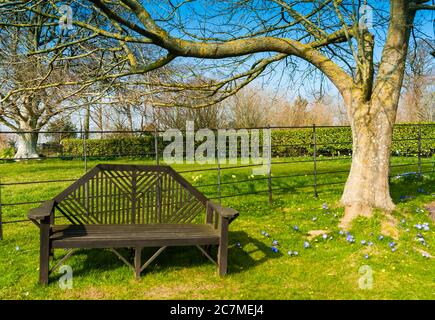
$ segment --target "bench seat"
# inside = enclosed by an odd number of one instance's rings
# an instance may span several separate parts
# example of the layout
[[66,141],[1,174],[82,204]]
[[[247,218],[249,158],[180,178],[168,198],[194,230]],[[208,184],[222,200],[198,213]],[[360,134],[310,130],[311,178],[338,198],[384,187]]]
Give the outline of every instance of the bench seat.
[[50,240],[53,248],[111,248],[134,247],[180,246],[199,245],[218,245],[220,236],[218,231],[208,224],[176,224],[120,225],[54,225],[51,230]]

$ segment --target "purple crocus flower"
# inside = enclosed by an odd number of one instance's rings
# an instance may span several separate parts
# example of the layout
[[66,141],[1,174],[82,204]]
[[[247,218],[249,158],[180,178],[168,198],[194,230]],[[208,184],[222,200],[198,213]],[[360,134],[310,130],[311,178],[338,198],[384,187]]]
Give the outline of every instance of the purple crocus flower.
[[346,238],[347,241],[351,243],[354,243],[355,241],[354,237],[350,234],[348,234]]

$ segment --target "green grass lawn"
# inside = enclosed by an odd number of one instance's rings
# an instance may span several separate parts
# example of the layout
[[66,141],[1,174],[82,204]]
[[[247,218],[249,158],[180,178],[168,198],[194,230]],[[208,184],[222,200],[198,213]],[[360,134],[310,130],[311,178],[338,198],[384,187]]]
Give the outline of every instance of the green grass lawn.
[[[77,253],[65,263],[73,268],[73,289],[62,290],[58,284],[59,275],[53,274],[47,287],[38,286],[39,233],[35,225],[28,223],[4,224],[4,240],[0,241],[0,299],[265,299],[435,299],[435,259],[422,257],[421,249],[435,257],[435,227],[423,207],[434,200],[435,174],[433,170],[433,159],[423,159],[423,178],[419,180],[410,178],[392,179],[392,195],[398,205],[394,215],[398,223],[399,238],[395,240],[386,236],[380,241],[381,215],[377,212],[373,219],[358,218],[351,233],[355,239],[355,243],[346,242],[346,235],[340,235],[337,224],[344,211],[339,206],[339,200],[350,164],[349,158],[318,162],[319,198],[313,198],[313,164],[309,158],[280,159],[274,162],[289,162],[295,160],[306,160],[304,162],[273,165],[273,205],[269,206],[268,201],[266,177],[257,176],[252,178],[250,168],[224,170],[222,174],[222,202],[240,211],[240,216],[230,227],[229,274],[222,279],[217,276],[213,265],[195,248],[169,248],[145,271],[139,281],[135,280],[131,270],[109,251],[99,250],[84,250]],[[82,161],[44,160],[0,164],[1,183],[78,178],[84,171]],[[71,183],[64,183],[6,186],[2,187],[2,203],[27,202],[49,199]],[[217,188],[209,185],[217,183],[216,171],[198,171],[182,174],[209,197],[217,197]],[[3,221],[26,219],[27,210],[37,205],[24,205],[19,207],[3,206]],[[416,170],[416,159],[394,157],[392,175]],[[365,275],[358,271],[365,265],[371,267],[373,278],[373,289],[359,289],[359,278]],[[311,247],[304,249],[308,230],[327,230],[328,237],[325,241],[321,236],[309,241]],[[151,163],[151,161],[125,159],[113,161],[90,161],[89,168],[98,163]],[[176,170],[202,169],[208,166],[174,165]],[[429,222],[429,231],[416,230],[414,224]],[[272,240],[279,240],[279,253],[271,252]],[[419,231],[424,237],[426,246],[415,239]],[[395,252],[388,246],[392,240],[397,243]],[[288,256],[288,250],[298,251],[298,256]],[[58,250],[54,253],[58,259],[62,256],[64,250]],[[361,244],[361,240],[374,242],[372,246]],[[331,171],[344,171],[336,174],[326,174]],[[144,254],[152,254],[153,250],[144,250]],[[269,233],[269,238],[262,235],[262,231]],[[251,192],[259,192],[252,195],[242,195]],[[321,208],[327,202],[328,210]],[[124,255],[132,254],[126,249]],[[294,175],[290,178],[281,176]],[[298,225],[299,231],[293,229]]]

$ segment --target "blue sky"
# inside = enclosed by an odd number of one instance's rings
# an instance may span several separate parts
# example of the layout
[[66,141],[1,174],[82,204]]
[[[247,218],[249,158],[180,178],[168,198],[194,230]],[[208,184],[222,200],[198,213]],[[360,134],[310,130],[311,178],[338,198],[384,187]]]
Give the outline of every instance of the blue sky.
[[[286,95],[291,100],[299,94],[310,97],[313,90],[318,90],[320,87],[320,75],[311,78],[302,82],[303,72],[297,72],[290,75],[290,71],[286,69],[284,63],[279,63],[273,76],[267,76],[261,77],[254,81],[253,85],[266,87],[271,91],[276,92],[280,95]],[[199,0],[201,1],[194,1],[180,10],[180,16],[186,24],[192,28],[203,28],[196,14],[207,16],[213,15],[215,10],[211,10],[211,6],[217,9],[215,1]],[[389,1],[384,0],[382,1],[369,1],[369,4],[373,6],[373,17],[374,27],[371,31],[375,34],[375,61],[379,61],[381,56],[383,45],[383,41],[382,37],[386,30],[386,25],[379,26],[379,15],[383,12],[388,12],[389,8]],[[416,35],[431,39],[433,42],[435,38],[433,22],[433,11],[419,11],[415,20],[415,22],[421,26],[416,30]],[[337,90],[326,78],[322,89],[333,96],[337,96]],[[208,35],[212,35],[215,29],[217,33],[226,29],[222,19],[222,24],[211,28]],[[153,14],[153,10],[162,10],[162,5],[148,6]],[[297,60],[300,69],[305,69],[306,65],[303,61]],[[238,20],[237,13],[232,21]],[[171,34],[179,36],[175,30]],[[256,54],[257,58],[262,56],[262,54]],[[193,59],[182,59],[185,61],[190,61]],[[305,9],[302,4],[300,10]],[[295,80],[291,83],[291,77]],[[196,11],[194,15],[192,11]],[[177,4],[177,1],[172,2]],[[154,14],[159,14],[155,11]]]

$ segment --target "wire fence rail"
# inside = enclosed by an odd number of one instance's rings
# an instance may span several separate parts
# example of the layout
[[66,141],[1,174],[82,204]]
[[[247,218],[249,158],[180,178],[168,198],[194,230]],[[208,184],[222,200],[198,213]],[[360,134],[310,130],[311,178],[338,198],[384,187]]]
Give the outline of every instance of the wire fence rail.
[[[311,140],[308,144],[297,143],[289,144],[285,143],[277,144],[270,138],[269,145],[272,151],[274,147],[307,147],[312,148],[312,156],[308,157],[302,153],[298,156],[288,157],[282,160],[271,152],[268,152],[268,157],[266,163],[267,168],[265,176],[231,181],[222,181],[222,175],[225,171],[262,166],[265,164],[250,164],[223,165],[217,155],[217,166],[177,171],[182,174],[188,174],[204,172],[216,172],[216,182],[196,185],[197,188],[213,188],[217,191],[208,198],[221,201],[222,199],[259,194],[268,194],[269,205],[273,203],[273,194],[282,191],[306,188],[312,188],[313,196],[318,197],[319,187],[326,186],[341,185],[345,183],[345,179],[333,182],[319,183],[318,178],[325,175],[335,175],[346,174],[350,170],[337,170],[319,171],[318,167],[319,163],[343,160],[351,161],[351,151],[347,155],[331,156],[324,156],[319,153],[319,147],[326,145],[348,145],[351,150],[352,141],[344,141],[323,143],[318,141],[317,129],[322,128],[350,128],[346,126],[318,126],[314,125],[300,127],[272,127],[238,128],[234,130],[265,130],[300,129],[311,130]],[[77,131],[73,132],[67,131],[40,131],[38,135],[68,134],[72,133],[77,136],[81,136],[83,150],[80,155],[44,155],[43,160],[59,159],[66,160],[78,159],[83,161],[83,172],[88,172],[88,161],[101,159],[143,158],[154,161],[156,165],[161,162],[162,146],[159,137],[164,131],[160,130],[135,130],[131,131]],[[147,135],[152,137],[154,150],[147,152],[130,154],[126,153],[105,153],[88,155],[90,136],[96,135],[98,140],[111,135],[131,135],[140,136]],[[63,179],[36,180],[22,181],[4,181],[0,175],[0,240],[3,239],[3,225],[28,222],[28,219],[3,220],[4,208],[37,205],[49,199],[30,201],[8,202],[4,194],[4,188],[32,185],[53,185],[77,181],[78,177]],[[433,134],[435,130],[435,124],[421,124],[416,127],[416,137],[396,139],[392,140],[397,142],[410,141],[417,141],[417,162],[401,164],[390,164],[390,168],[398,168],[417,165],[417,171],[406,173],[418,176],[427,173],[433,173],[435,168],[435,161],[431,158],[435,150],[430,149],[429,153],[422,153],[422,141],[427,140],[435,140],[435,136],[423,137],[421,127],[426,126],[434,127]],[[249,183],[263,181],[268,182],[263,189],[222,195],[222,187],[245,183]],[[273,176],[272,167],[292,164],[309,164],[313,164],[309,172],[278,175]],[[273,183],[282,179],[289,179],[308,176],[312,183],[288,187],[273,187]],[[33,132],[22,132],[0,131],[0,135],[15,135]],[[41,160],[41,158],[22,158],[19,160],[32,161]],[[0,162],[15,161],[9,158],[0,158]],[[428,170],[423,170],[423,165],[433,167]],[[390,174],[391,178],[398,174]],[[216,149],[214,154],[218,154]]]

